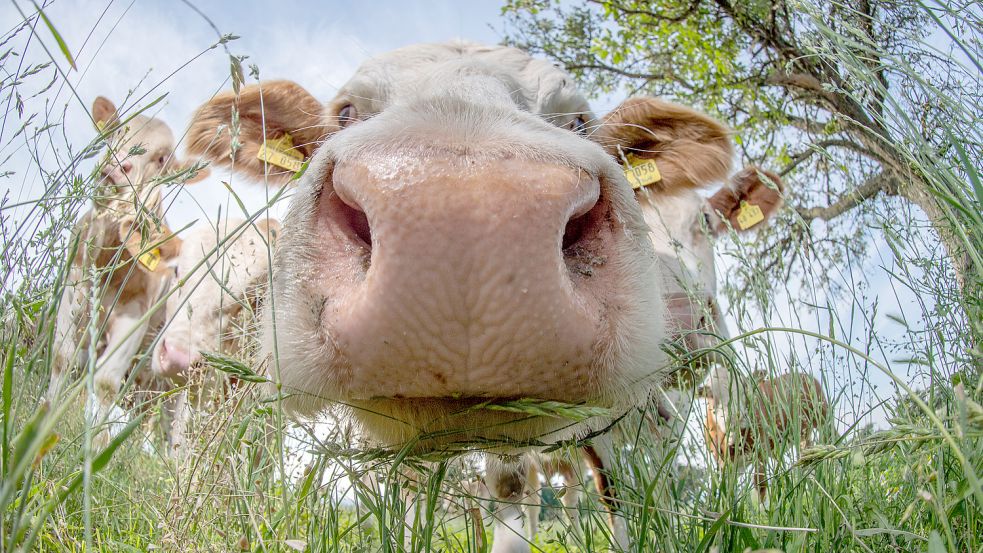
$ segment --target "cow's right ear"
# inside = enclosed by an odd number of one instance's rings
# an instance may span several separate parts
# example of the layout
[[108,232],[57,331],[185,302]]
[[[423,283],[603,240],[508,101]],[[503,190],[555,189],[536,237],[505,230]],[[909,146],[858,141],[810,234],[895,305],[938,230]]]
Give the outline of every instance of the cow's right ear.
[[632,155],[642,160],[655,160],[661,178],[651,186],[670,191],[675,189],[704,187],[724,180],[730,171],[733,153],[729,129],[708,115],[684,106],[652,97],[638,97],[628,99],[604,117],[599,127],[592,133],[591,138],[622,163],[621,155]]
[[[268,176],[271,183],[286,184],[296,172],[273,163],[269,154],[265,161],[259,157],[261,149],[269,140],[270,148],[286,150],[289,158],[295,160],[287,164],[295,167],[310,157],[325,138],[337,129],[322,116],[323,106],[316,98],[299,85],[290,81],[278,80],[243,87],[237,97],[233,91],[220,93],[197,109],[187,134],[186,148],[193,154],[199,155],[221,165],[234,165],[236,170],[259,181]],[[238,148],[232,156],[233,109],[238,109]]]
[[108,127],[117,123],[119,118],[116,106],[108,99],[102,96],[98,96],[93,103],[91,113],[93,120],[98,130],[103,131]]
[[137,261],[139,269],[152,273],[159,270],[169,262],[174,260],[179,255],[183,241],[162,223],[156,233],[151,231],[145,239],[143,230],[134,217],[128,216],[119,221],[119,237],[130,256]]

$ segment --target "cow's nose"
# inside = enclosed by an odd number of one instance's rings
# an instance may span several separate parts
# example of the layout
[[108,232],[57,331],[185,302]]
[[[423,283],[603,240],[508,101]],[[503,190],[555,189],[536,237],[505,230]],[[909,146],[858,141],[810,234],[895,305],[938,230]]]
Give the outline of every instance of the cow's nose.
[[417,228],[434,240],[441,240],[440,230],[449,230],[445,237],[457,243],[466,234],[477,231],[480,241],[496,242],[496,238],[484,224],[490,222],[503,233],[517,231],[527,240],[545,243],[559,256],[588,237],[595,220],[588,216],[598,201],[600,186],[596,179],[578,170],[541,163],[512,160],[497,162],[494,169],[485,174],[471,167],[454,167],[456,160],[450,160],[445,167],[440,161],[432,164],[424,174],[400,175],[394,179],[381,176],[378,168],[357,164],[340,164],[333,171],[334,202],[330,198],[322,209],[347,235],[371,251],[374,226],[399,227],[399,233],[388,228],[386,237],[397,233],[401,238]]
[[172,343],[169,343],[165,337],[161,342],[159,352],[159,360],[160,374],[165,377],[172,378],[183,375],[190,368],[192,360],[188,351]]
[[114,184],[118,185],[124,183],[133,170],[133,163],[129,160],[125,160],[119,164],[111,163],[105,164],[101,171],[103,176],[109,180]]
[[[576,364],[587,366],[598,327],[593,305],[578,292],[578,284],[592,270],[591,259],[601,262],[601,255],[585,255],[610,217],[596,177],[585,171],[554,163],[513,158],[480,161],[450,154],[443,156],[395,156],[335,164],[318,206],[318,220],[325,243],[340,238],[347,244],[320,269],[332,274],[359,266],[364,273],[349,294],[336,294],[321,313],[338,347],[356,373],[353,383],[365,397],[392,394],[406,397],[496,394],[505,398],[513,394],[520,367],[538,366],[561,372]],[[410,381],[396,382],[384,375],[408,369],[421,376]],[[570,384],[571,389],[589,385],[587,381]]]

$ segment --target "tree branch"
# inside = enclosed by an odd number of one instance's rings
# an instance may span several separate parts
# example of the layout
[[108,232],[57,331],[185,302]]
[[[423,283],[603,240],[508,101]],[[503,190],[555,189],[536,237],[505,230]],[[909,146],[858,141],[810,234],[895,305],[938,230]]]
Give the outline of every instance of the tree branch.
[[612,0],[587,0],[591,3],[607,7],[611,7],[624,14],[631,15],[643,15],[655,20],[676,23],[683,21],[695,12],[702,0],[691,0],[688,6],[677,15],[663,15],[659,13],[648,10],[643,10],[628,8],[616,1]]
[[828,221],[839,216],[881,193],[895,194],[900,184],[896,176],[885,171],[875,175],[859,186],[841,196],[834,202],[828,206],[823,207],[797,208],[796,210],[800,217],[807,222],[817,219]]

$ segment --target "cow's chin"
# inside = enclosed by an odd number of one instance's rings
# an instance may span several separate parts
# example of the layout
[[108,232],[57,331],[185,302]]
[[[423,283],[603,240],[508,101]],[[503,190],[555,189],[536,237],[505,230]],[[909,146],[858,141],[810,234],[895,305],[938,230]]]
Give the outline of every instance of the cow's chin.
[[575,438],[589,428],[604,425],[608,417],[599,417],[595,420],[573,420],[561,417],[488,409],[488,399],[430,398],[398,399],[386,398],[348,402],[350,412],[360,424],[368,437],[384,447],[418,453],[445,453],[452,455],[470,451],[516,451],[539,448]]

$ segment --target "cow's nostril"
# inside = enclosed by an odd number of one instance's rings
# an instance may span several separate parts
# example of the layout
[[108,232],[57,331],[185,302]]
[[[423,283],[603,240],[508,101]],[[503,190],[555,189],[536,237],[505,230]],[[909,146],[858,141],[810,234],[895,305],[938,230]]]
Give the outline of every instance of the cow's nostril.
[[372,241],[369,223],[366,215],[362,210],[339,199],[338,204],[338,208],[341,221],[348,227],[351,235],[359,240],[367,249],[371,249]]
[[574,248],[590,241],[597,234],[598,226],[603,218],[602,208],[605,203],[599,197],[595,202],[586,205],[572,216],[565,226],[561,249],[566,253],[572,252]]
[[577,244],[582,238],[590,216],[591,212],[587,212],[579,216],[572,218],[567,224],[565,228],[562,243],[562,249],[566,250]]

